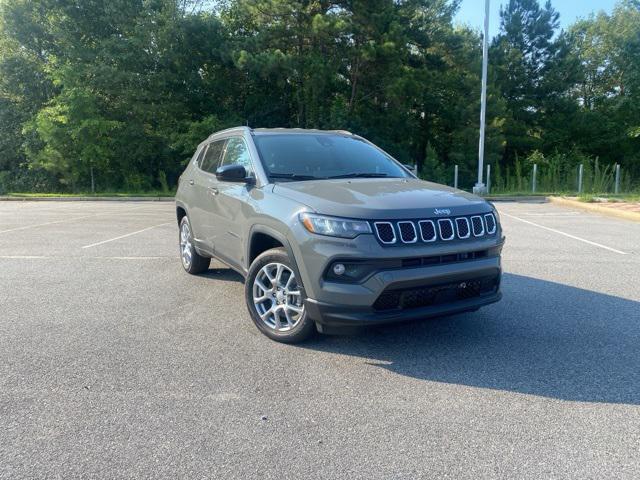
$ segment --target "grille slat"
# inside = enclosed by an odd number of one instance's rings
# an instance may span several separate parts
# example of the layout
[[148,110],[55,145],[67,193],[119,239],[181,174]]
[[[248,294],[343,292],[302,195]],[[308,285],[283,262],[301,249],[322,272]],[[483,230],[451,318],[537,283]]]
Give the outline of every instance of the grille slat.
[[493,213],[459,217],[416,220],[382,221],[373,222],[374,230],[379,241],[384,245],[411,244],[422,242],[427,243],[439,241],[463,240],[475,237],[482,237],[486,235],[494,235],[498,228],[497,219]]
[[493,214],[487,214],[483,217],[485,217],[486,229],[487,234],[494,234],[496,230],[496,222],[495,218]]
[[424,220],[419,222],[419,226],[420,228],[422,240],[424,242],[432,242],[436,241],[437,237],[435,226],[433,221],[429,220]]
[[400,239],[405,243],[417,243],[417,234],[415,226],[412,222],[406,221],[398,222],[398,227],[400,235]]
[[464,239],[469,238],[470,234],[470,228],[468,219],[464,217],[459,218],[455,219],[458,236],[460,239]]
[[471,219],[472,227],[474,236],[478,237],[483,236],[485,232],[484,225],[483,220],[482,222],[482,217],[478,216],[472,216]]
[[438,226],[441,240],[448,241],[452,240],[455,236],[455,234],[453,226],[453,222],[449,218],[445,219],[438,219]]
[[396,243],[396,237],[394,228],[392,223],[388,222],[376,222],[375,227],[378,237],[382,243],[387,244],[392,244]]

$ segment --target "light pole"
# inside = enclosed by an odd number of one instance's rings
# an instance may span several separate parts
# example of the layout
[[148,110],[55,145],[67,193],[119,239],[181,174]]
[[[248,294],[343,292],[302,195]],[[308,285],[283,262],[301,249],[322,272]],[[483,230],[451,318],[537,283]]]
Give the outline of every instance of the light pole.
[[487,92],[488,58],[489,25],[490,5],[490,0],[485,0],[485,13],[484,28],[483,51],[482,76],[481,106],[480,121],[479,155],[478,164],[478,180],[472,191],[477,194],[482,194],[486,193],[486,187],[483,181],[484,152],[485,148],[485,126],[486,114]]

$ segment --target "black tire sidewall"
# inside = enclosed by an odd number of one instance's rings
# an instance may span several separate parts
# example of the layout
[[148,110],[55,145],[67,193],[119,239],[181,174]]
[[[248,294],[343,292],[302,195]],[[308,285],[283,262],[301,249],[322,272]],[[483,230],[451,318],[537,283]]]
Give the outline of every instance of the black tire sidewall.
[[315,322],[308,317],[306,309],[303,314],[303,317],[293,329],[283,332],[279,332],[266,326],[256,311],[253,301],[253,283],[256,276],[262,267],[270,263],[282,263],[296,273],[296,280],[300,289],[302,301],[306,300],[305,290],[296,268],[285,250],[281,248],[275,248],[267,251],[258,256],[251,264],[245,283],[245,298],[248,310],[253,321],[257,328],[264,334],[270,338],[279,342],[286,343],[297,343],[308,339],[315,331]]

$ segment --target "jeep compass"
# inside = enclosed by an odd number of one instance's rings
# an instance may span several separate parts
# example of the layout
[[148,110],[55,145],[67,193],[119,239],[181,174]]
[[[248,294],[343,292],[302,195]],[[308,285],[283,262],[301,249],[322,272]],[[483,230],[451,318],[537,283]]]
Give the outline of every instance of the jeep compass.
[[283,342],[301,342],[316,330],[327,333],[343,331],[356,327],[472,311],[501,299],[501,251],[504,241],[498,215],[492,204],[466,192],[420,180],[408,168],[365,139],[347,132],[293,129],[254,129],[239,127],[215,133],[200,144],[180,179],[176,199],[180,254],[183,267],[190,274],[205,272],[214,257],[241,274],[245,280],[245,299],[251,317],[257,328],[270,338]]

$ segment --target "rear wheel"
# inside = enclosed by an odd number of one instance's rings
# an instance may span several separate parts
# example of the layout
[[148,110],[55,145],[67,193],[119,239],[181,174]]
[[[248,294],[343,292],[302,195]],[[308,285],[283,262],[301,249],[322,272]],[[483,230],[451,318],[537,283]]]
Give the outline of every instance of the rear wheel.
[[193,236],[190,223],[187,216],[185,214],[180,223],[179,240],[181,261],[184,269],[191,274],[197,274],[205,272],[209,267],[211,259],[198,254],[194,247]]
[[300,342],[310,337],[315,331],[315,324],[307,315],[304,307],[305,293],[301,282],[296,276],[292,262],[284,249],[278,248],[266,251],[255,259],[250,268],[245,285],[245,294],[247,306],[254,322],[260,331],[272,339],[284,343],[293,343]]

